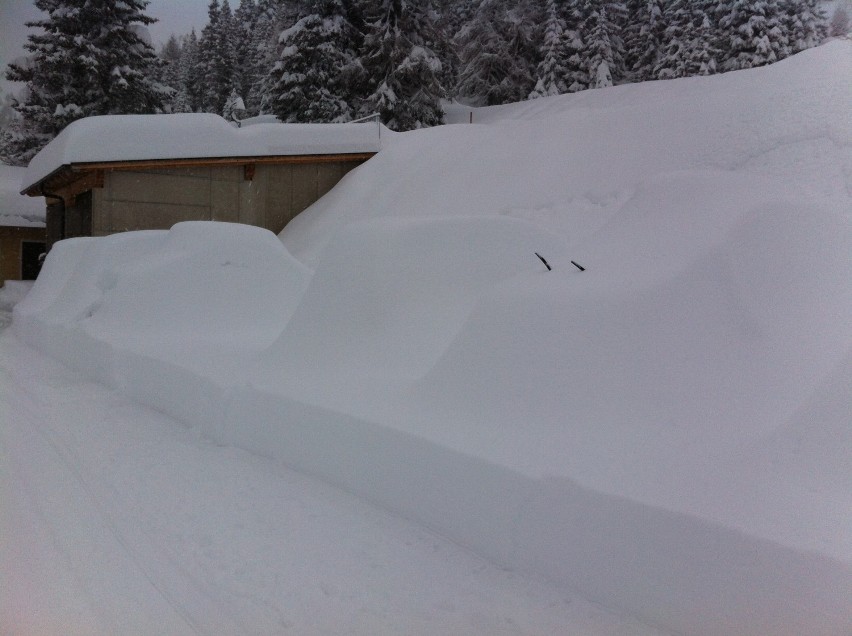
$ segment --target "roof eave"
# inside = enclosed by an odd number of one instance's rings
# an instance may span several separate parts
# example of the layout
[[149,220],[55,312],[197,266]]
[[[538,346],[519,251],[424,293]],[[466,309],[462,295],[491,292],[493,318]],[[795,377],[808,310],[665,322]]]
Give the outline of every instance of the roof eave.
[[63,164],[47,175],[30,185],[21,190],[19,194],[32,197],[41,196],[47,196],[44,191],[44,187],[49,181],[63,172],[71,169],[70,164]]
[[216,166],[254,164],[263,165],[310,163],[327,163],[341,161],[366,161],[379,151],[366,151],[367,152],[284,155],[260,155],[229,157],[210,157],[128,160],[89,162],[78,162],[62,165],[36,182],[24,188],[19,194],[30,196],[45,196],[45,186],[49,186],[49,182],[64,173],[74,173],[98,170],[129,170],[142,168],[167,167]]

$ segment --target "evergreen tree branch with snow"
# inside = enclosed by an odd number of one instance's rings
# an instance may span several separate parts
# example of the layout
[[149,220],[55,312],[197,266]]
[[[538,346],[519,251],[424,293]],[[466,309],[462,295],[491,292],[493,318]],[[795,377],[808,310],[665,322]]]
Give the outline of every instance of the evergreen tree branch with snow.
[[35,6],[48,15],[43,19],[27,23],[28,27],[38,30],[29,35],[25,48],[30,53],[25,62],[9,64],[6,74],[7,80],[24,83],[24,89],[13,105],[21,117],[16,130],[4,135],[0,144],[3,161],[22,166],[68,124],[79,118],[93,115],[155,113],[161,112],[174,91],[156,80],[161,62],[154,51],[145,27],[156,20],[143,13],[148,4],[148,0],[35,0]]
[[360,111],[362,115],[378,113],[385,124],[393,130],[408,130],[441,124],[443,116],[440,100],[447,94],[441,83],[442,65],[435,51],[440,35],[435,28],[429,3],[409,0],[375,0],[365,12],[365,34],[362,59],[364,70],[366,97],[361,104]]
[[526,99],[536,88],[536,77],[539,60],[539,48],[537,44],[537,22],[530,13],[530,7],[510,0],[482,0],[470,22],[460,30],[455,39],[459,57],[459,74],[456,87],[456,94],[467,102],[478,106],[503,104]]
[[312,0],[307,8],[309,13],[279,35],[279,56],[271,71],[271,111],[283,122],[343,122],[351,120],[355,112],[353,86],[357,85],[362,72],[355,52],[360,44],[360,34],[353,24],[350,10],[342,0]]

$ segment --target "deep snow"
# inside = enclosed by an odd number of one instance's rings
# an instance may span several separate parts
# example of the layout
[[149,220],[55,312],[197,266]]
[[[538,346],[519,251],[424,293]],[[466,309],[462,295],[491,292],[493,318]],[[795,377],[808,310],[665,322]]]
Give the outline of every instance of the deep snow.
[[214,445],[173,420],[85,380],[7,334],[0,334],[0,615],[0,633],[84,635],[139,634],[408,634],[556,634],[568,629],[582,635],[662,636],[634,619],[617,616],[563,588],[501,570],[435,534],[344,493],[242,450]]
[[[694,634],[837,634],[852,631],[852,428],[852,287],[852,118],[852,43],[840,40],[772,66],[712,77],[634,85],[475,111],[474,123],[383,137],[383,150],[285,228],[279,244],[266,232],[221,224],[180,224],[170,231],[65,241],[54,248],[31,294],[16,307],[14,329],[18,337],[138,401],[178,418],[215,440],[274,458],[423,523],[501,565],[541,576],[668,629]],[[554,266],[547,272],[536,251]]]

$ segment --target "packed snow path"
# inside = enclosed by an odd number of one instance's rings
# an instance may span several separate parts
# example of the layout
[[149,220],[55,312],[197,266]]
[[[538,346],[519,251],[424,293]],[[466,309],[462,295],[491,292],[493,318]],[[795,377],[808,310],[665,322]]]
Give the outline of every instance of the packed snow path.
[[660,633],[633,620],[618,617],[563,590],[497,568],[428,531],[348,495],[245,452],[211,444],[173,420],[132,403],[34,351],[6,332],[0,334],[0,481],[0,634],[232,633],[357,634],[621,634],[635,636]]

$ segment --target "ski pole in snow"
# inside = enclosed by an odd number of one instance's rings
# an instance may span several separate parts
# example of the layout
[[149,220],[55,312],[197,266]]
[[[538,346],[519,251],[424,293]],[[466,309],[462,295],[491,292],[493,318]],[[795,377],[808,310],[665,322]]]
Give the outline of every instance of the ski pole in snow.
[[544,257],[543,257],[538,253],[536,252],[535,254],[543,263],[546,267],[549,272],[553,269],[551,267]]
[[585,268],[574,261],[572,259],[571,263],[578,268],[581,272],[586,270],[585,269]]

